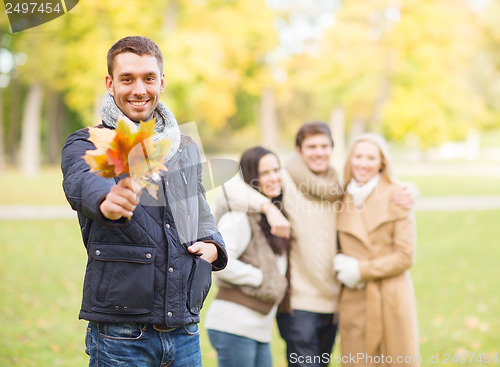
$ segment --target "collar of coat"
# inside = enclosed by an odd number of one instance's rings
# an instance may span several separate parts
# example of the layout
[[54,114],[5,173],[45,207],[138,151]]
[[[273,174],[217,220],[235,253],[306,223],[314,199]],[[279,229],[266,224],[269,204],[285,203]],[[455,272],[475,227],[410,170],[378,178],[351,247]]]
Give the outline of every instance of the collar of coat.
[[409,215],[409,210],[401,207],[393,203],[390,197],[392,192],[399,187],[397,184],[389,182],[388,179],[382,176],[377,186],[364,202],[364,206],[358,209],[354,204],[351,194],[345,194],[344,198],[342,211],[338,216],[338,227],[341,232],[349,233],[361,240],[365,245],[370,245],[369,234],[385,223],[405,218]]

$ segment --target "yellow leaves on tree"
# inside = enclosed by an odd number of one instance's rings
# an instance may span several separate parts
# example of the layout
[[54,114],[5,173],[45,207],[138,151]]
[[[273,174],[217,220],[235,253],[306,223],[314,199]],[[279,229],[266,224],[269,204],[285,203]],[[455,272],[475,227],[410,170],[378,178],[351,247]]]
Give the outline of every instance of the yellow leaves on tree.
[[145,188],[152,197],[157,198],[158,187],[155,183],[161,171],[166,171],[164,160],[172,142],[164,139],[157,142],[153,142],[155,119],[141,123],[139,128],[129,120],[121,119],[114,130],[103,128],[89,128],[89,139],[95,146],[96,150],[87,150],[83,158],[90,167],[90,171],[106,178],[111,178],[123,175],[129,175],[141,189]]

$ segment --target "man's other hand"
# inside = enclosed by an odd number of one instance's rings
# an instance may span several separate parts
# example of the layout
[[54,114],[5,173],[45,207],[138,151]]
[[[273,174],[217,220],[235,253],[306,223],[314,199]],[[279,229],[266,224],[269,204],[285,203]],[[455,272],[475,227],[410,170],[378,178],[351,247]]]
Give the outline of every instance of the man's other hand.
[[291,231],[291,227],[290,223],[278,208],[274,204],[270,203],[264,203],[261,208],[261,212],[266,215],[267,220],[271,228],[271,233],[276,236],[288,239],[290,238]]
[[188,251],[198,256],[208,262],[212,263],[216,261],[218,257],[218,252],[217,248],[213,243],[205,242],[198,241],[188,247]]

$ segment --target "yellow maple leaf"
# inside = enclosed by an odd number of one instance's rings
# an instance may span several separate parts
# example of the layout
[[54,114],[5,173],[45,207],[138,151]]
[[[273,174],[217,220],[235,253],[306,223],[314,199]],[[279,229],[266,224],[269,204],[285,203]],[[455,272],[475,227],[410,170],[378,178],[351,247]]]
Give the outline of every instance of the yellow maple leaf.
[[90,171],[106,178],[112,178],[127,174],[142,188],[146,188],[150,195],[156,198],[157,189],[155,177],[159,177],[160,172],[166,170],[164,163],[165,158],[173,141],[163,139],[157,142],[153,140],[155,123],[154,119],[140,123],[139,129],[130,121],[122,119],[117,122],[116,130],[101,128],[89,128],[89,139],[97,149],[87,151],[83,158],[90,167]]

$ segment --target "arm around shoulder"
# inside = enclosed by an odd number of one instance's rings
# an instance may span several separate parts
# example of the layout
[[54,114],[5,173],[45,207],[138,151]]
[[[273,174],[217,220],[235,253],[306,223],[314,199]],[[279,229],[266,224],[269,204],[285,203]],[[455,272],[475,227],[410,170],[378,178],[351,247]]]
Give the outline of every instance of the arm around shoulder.
[[233,209],[240,211],[261,212],[262,206],[271,202],[268,198],[263,195],[244,182],[240,176],[236,174],[233,178],[223,185],[224,195]]
[[394,222],[392,246],[392,253],[386,256],[369,260],[360,260],[359,265],[362,280],[370,280],[394,276],[402,273],[410,268],[414,264],[416,249],[416,234],[415,219],[412,211],[408,211],[408,215],[398,219]]
[[391,194],[391,200],[397,205],[403,208],[409,209],[414,208],[416,201],[420,194],[418,187],[414,183],[410,182],[399,182],[398,188]]

